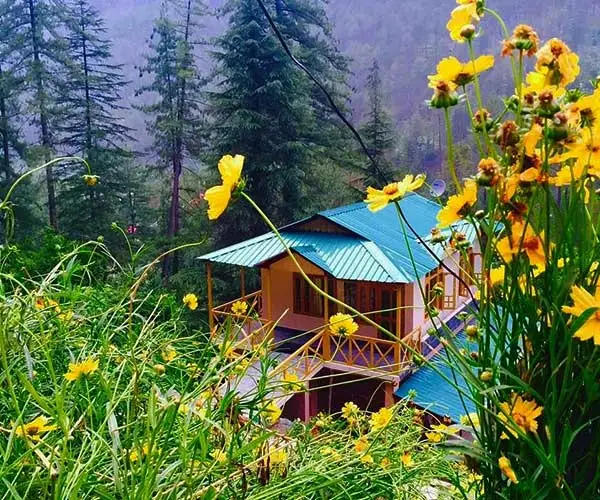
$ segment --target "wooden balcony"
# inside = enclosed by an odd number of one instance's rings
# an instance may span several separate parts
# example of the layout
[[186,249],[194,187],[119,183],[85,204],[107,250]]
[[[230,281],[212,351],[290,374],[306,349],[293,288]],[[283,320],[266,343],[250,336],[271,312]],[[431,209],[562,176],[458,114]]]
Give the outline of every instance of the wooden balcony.
[[[422,332],[420,327],[403,337],[401,342],[360,335],[344,336],[330,332],[329,327],[324,327],[311,338],[307,332],[301,346],[289,354],[273,371],[273,376],[292,369],[300,379],[312,376],[322,366],[349,371],[362,372],[366,375],[397,376],[411,366],[411,359],[413,352],[421,353]],[[282,335],[277,333],[276,323],[261,316],[262,306],[262,292],[258,291],[248,295],[221,305],[211,310],[215,327],[212,334],[216,336],[227,322],[238,331],[232,338],[234,348],[238,350],[251,350],[266,344],[267,339],[272,341],[270,348],[276,350],[284,347],[288,340]],[[238,301],[244,301],[249,305],[245,315],[235,314],[231,307]]]

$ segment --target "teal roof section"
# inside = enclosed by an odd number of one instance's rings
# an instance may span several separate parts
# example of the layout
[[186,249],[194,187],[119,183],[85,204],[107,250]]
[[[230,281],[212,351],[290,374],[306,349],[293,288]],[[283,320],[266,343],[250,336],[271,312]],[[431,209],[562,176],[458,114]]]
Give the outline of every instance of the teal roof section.
[[[412,391],[416,392],[413,402],[419,406],[440,416],[448,416],[455,422],[460,422],[460,417],[476,410],[475,404],[469,398],[469,390],[464,377],[452,369],[443,346],[440,351],[426,364],[405,380],[395,392],[396,397],[407,398]],[[454,338],[455,345],[458,349],[471,347],[463,331]],[[441,376],[440,372],[450,380],[454,381],[456,387]]]
[[[284,227],[280,229],[285,245],[337,279],[392,283],[411,283],[436,268],[438,264],[428,251],[402,222],[395,206],[391,204],[376,213],[371,212],[363,201],[346,206],[321,212],[314,216]],[[284,254],[285,248],[273,233],[268,233],[202,256],[202,260],[248,267],[255,267]],[[407,219],[421,238],[427,238],[431,230],[437,224],[436,216],[439,210],[439,205],[417,194],[411,194],[399,202]],[[343,229],[343,234],[319,231],[303,230],[303,224],[318,218],[325,219]],[[443,250],[440,245],[432,246],[438,257],[442,256]],[[467,236],[472,241],[475,234],[471,231]],[[468,226],[462,225],[460,229],[466,232]]]

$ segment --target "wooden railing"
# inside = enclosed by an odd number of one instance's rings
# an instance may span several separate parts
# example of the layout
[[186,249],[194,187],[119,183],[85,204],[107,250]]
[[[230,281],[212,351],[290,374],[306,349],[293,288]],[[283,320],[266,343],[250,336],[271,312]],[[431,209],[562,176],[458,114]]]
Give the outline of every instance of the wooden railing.
[[[229,319],[233,330],[237,332],[231,340],[236,349],[251,350],[256,348],[265,342],[272,332],[273,326],[273,322],[261,316],[262,306],[262,291],[260,290],[239,298],[213,308],[212,313],[216,327],[212,334],[216,336],[221,329],[219,327]],[[247,313],[242,315],[233,313],[232,306],[238,301],[245,301],[248,306]]]
[[302,346],[291,354],[274,368],[269,374],[270,379],[276,375],[284,373],[287,371],[292,371],[302,380],[308,378],[311,373],[320,367],[323,361],[323,346],[327,329],[323,329]]

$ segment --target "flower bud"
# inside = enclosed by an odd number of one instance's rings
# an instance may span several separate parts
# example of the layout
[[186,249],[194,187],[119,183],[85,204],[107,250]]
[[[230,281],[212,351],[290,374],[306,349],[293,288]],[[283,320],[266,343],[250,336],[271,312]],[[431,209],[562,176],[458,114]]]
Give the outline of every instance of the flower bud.
[[430,106],[434,108],[441,109],[454,106],[458,104],[458,97],[454,85],[444,81],[437,81],[432,98],[429,102]]
[[516,123],[511,120],[503,122],[499,128],[495,138],[497,143],[504,150],[512,146],[516,146],[520,142],[520,137],[518,131],[518,127]]
[[431,236],[430,238],[432,243],[440,243],[445,241],[446,237],[439,228],[433,228],[431,231]]
[[480,380],[481,380],[484,382],[488,382],[492,380],[493,378],[493,374],[491,371],[487,370],[484,370],[479,376]]
[[472,340],[477,339],[477,338],[479,334],[479,330],[477,326],[475,325],[469,325],[465,328],[465,332],[468,338]]
[[162,375],[165,373],[166,369],[164,365],[160,364],[155,364],[153,367],[154,370],[156,374],[161,375]]
[[429,311],[429,314],[430,318],[434,318],[439,316],[440,312],[436,307],[431,307]]
[[492,128],[493,124],[492,115],[487,109],[484,108],[479,110],[474,114],[472,122],[474,130],[480,132],[484,130],[488,131]]
[[467,24],[462,29],[461,28],[460,35],[463,39],[467,41],[473,39],[474,36],[476,32],[476,27],[472,24]]

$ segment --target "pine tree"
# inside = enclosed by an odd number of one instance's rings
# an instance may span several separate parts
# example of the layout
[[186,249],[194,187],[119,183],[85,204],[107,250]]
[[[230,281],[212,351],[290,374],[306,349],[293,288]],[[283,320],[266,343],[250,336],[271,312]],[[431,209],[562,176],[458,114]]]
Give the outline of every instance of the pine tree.
[[[154,137],[154,152],[158,154],[162,168],[170,170],[171,186],[169,196],[169,208],[167,220],[167,237],[171,245],[181,229],[180,186],[184,164],[197,145],[197,135],[200,123],[200,111],[201,91],[204,81],[200,76],[195,59],[194,48],[202,42],[198,35],[200,20],[206,13],[206,6],[200,0],[165,0],[162,5],[160,17],[156,21],[149,45],[151,52],[146,58],[146,64],[140,68],[140,75],[146,73],[152,75],[152,82],[139,88],[138,94],[152,93],[158,96],[158,101],[139,107],[152,118],[148,123],[148,129]],[[163,276],[165,280],[177,270],[177,259],[168,257],[163,262]]]
[[370,160],[363,169],[363,182],[367,185],[379,185],[386,179],[391,179],[394,166],[389,158],[396,143],[395,128],[389,113],[386,109],[382,89],[382,84],[378,61],[374,60],[367,77],[366,86],[369,99],[369,108],[366,120],[360,130],[375,165]]
[[14,177],[15,161],[25,157],[25,146],[19,132],[23,124],[21,117],[21,109],[19,98],[24,91],[24,78],[17,71],[18,60],[14,56],[13,48],[10,42],[15,35],[17,28],[14,23],[15,5],[12,0],[5,0],[0,3],[0,130],[1,142],[0,175],[0,185],[5,186],[11,183]]
[[[6,51],[13,60],[17,62],[13,68],[14,74],[23,78],[30,91],[22,97],[26,98],[33,124],[38,127],[43,160],[47,161],[52,158],[54,143],[53,131],[54,103],[55,98],[63,89],[63,82],[69,63],[65,43],[61,36],[61,31],[64,27],[61,18],[63,7],[62,2],[47,0],[17,0],[9,3],[11,8],[5,21],[13,27],[11,36],[3,40],[7,47]],[[46,180],[48,211],[48,218],[51,226],[56,229],[58,225],[55,183],[53,167],[46,167]]]
[[125,144],[133,142],[129,128],[123,124],[119,115],[122,111],[121,94],[128,82],[123,77],[122,66],[110,63],[112,44],[106,39],[104,22],[96,9],[91,6],[88,0],[72,0],[65,10],[63,15],[68,31],[66,37],[70,59],[69,77],[57,102],[60,118],[57,122],[57,143],[70,154],[84,157],[91,166],[93,173],[100,177],[100,183],[90,188],[83,183],[81,178],[82,170],[81,165],[75,165],[62,180],[59,199],[61,226],[72,236],[86,239],[105,232],[112,221],[117,220],[124,207],[122,202],[130,191],[124,170],[131,165],[130,156],[123,148]]
[[[245,175],[250,194],[259,202],[276,224],[283,224],[312,211],[316,200],[308,195],[314,195],[314,183],[319,180],[316,173],[321,165],[340,156],[340,129],[333,133],[333,122],[329,108],[325,109],[322,93],[316,98],[317,92],[307,76],[294,66],[274,35],[262,11],[254,0],[233,0],[228,3],[226,12],[230,14],[228,30],[217,41],[214,56],[217,63],[218,86],[211,96],[214,138],[213,143],[218,153],[240,153],[246,156]],[[310,69],[336,93],[338,82],[332,75],[337,71],[328,60],[326,44],[320,42],[312,15],[320,11],[301,11],[316,2],[284,2],[270,0],[267,4],[286,39]],[[241,207],[235,207],[225,215],[224,231],[216,237],[223,243],[229,243],[264,231],[264,223],[254,214]]]

